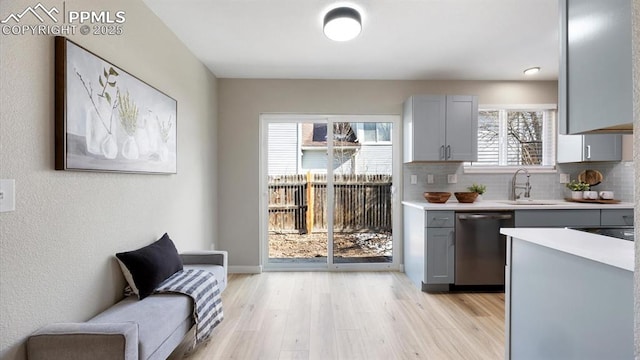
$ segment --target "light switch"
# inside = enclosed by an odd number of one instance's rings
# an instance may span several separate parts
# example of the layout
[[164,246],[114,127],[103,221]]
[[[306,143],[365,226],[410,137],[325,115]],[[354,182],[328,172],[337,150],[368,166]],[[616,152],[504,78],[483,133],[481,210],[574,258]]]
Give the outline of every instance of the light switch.
[[15,211],[15,179],[0,179],[0,212],[4,212]]
[[457,183],[457,174],[449,174],[448,173],[447,178],[448,183],[452,184],[453,183]]
[[414,185],[417,184],[417,175],[411,175],[410,178],[410,183]]
[[565,184],[570,182],[570,175],[568,174],[561,173],[560,176],[560,180],[558,181],[562,184]]

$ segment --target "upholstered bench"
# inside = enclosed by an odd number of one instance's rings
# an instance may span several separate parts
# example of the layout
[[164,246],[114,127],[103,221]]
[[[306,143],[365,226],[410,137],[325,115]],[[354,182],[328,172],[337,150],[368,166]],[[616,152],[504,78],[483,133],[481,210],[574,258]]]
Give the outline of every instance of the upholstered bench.
[[[103,312],[84,323],[64,323],[48,325],[31,335],[27,342],[27,351],[29,360],[72,360],[77,359],[104,360],[122,359],[126,360],[149,359],[166,359],[182,341],[194,325],[193,314],[193,302],[190,297],[180,294],[152,294],[139,300],[137,296],[128,296]],[[212,272],[218,282],[218,287],[221,293],[227,285],[227,253],[223,251],[204,251],[180,254],[184,269],[202,269]]]

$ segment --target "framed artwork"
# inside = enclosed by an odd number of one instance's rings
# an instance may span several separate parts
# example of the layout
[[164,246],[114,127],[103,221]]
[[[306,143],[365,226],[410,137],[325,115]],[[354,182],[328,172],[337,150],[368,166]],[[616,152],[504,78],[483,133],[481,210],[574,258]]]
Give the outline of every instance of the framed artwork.
[[64,37],[55,36],[55,170],[66,170],[169,174],[177,173],[177,101],[111,63]]

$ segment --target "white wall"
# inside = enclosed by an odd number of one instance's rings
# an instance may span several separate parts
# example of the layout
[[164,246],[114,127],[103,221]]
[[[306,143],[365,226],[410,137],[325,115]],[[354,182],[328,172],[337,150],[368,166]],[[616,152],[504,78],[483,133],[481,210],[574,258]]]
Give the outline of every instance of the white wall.
[[[179,250],[208,249],[216,241],[217,213],[216,176],[217,80],[160,21],[140,0],[66,0],[66,9],[126,11],[123,36],[76,35],[70,38],[176,99],[178,104],[178,175],[149,175],[54,171],[54,148],[54,45],[53,36],[0,36],[0,178],[16,180],[16,211],[0,213],[0,359],[24,359],[24,339],[39,327],[54,322],[85,321],[121,298],[124,280],[113,256],[116,252],[130,250],[146,245],[166,232],[174,239]],[[1,18],[37,3],[22,0],[1,0],[0,7]],[[62,8],[63,1],[43,0],[44,6]]]
[[218,150],[219,236],[221,248],[229,251],[230,265],[240,267],[257,267],[260,261],[259,206],[259,114],[269,112],[372,115],[379,114],[401,114],[402,102],[410,95],[422,93],[479,94],[479,104],[557,103],[557,82],[439,81],[387,81],[335,80],[277,80],[219,79],[219,125]]

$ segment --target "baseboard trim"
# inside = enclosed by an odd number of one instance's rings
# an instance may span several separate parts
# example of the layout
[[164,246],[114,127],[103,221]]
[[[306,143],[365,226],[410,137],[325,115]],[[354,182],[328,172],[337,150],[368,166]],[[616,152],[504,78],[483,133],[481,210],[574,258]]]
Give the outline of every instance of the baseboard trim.
[[262,271],[262,266],[229,266],[228,271],[228,273],[234,274],[247,273],[254,274],[261,273]]

